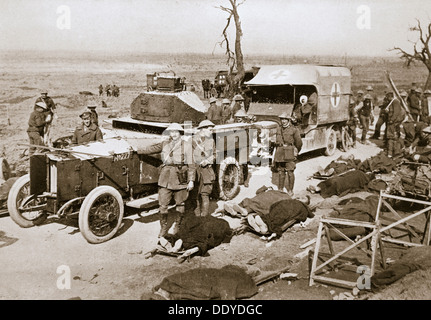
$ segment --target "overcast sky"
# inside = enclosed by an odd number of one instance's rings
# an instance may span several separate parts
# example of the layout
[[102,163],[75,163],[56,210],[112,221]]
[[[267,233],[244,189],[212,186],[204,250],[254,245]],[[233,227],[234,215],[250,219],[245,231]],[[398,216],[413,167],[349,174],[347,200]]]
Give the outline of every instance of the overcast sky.
[[[178,52],[223,53],[215,44],[222,39],[221,34],[228,14],[215,7],[219,5],[229,6],[228,0],[0,0],[0,45],[3,50],[102,50],[108,52],[125,51],[174,53]],[[416,40],[408,28],[416,23],[415,18],[419,18],[426,26],[431,20],[431,0],[379,0],[375,1],[353,0],[246,0],[239,8],[243,31],[243,50],[245,54],[294,54],[318,55],[322,54],[349,55],[396,55],[386,51],[395,45],[410,49],[409,40]],[[70,12],[70,29],[68,25],[68,12]],[[229,32],[234,37],[234,28]]]

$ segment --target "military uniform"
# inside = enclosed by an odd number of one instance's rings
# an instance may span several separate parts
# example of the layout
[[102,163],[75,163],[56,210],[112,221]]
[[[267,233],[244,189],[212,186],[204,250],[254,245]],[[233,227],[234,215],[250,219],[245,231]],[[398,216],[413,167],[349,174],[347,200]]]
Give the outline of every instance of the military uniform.
[[207,112],[207,119],[211,121],[215,124],[220,124],[220,123],[222,120],[222,111],[220,106],[219,106],[214,102],[215,103],[211,103],[209,108]]
[[373,109],[372,98],[370,95],[366,95],[363,102],[362,101],[362,106],[359,111],[360,116],[360,120],[362,128],[361,144],[366,142],[366,136],[369,129],[371,117],[371,113]]
[[[46,117],[44,112],[43,111],[41,112],[36,110],[31,113],[28,123],[28,127],[27,131],[29,138],[29,140],[30,144],[37,145],[43,145],[44,128],[47,122],[46,121]],[[29,150],[29,156],[31,156],[36,151],[36,147],[30,147]]]
[[[283,190],[285,186],[288,193],[293,193],[294,182],[295,180],[294,171],[296,167],[296,157],[302,147],[302,142],[299,130],[291,124],[286,127],[281,126],[277,128],[276,141],[277,148],[275,152],[273,161],[275,166],[275,170],[278,175],[278,190]],[[287,181],[285,180],[287,175]]]
[[379,139],[382,125],[385,124],[386,126],[384,136],[384,140],[388,139],[387,138],[387,118],[388,116],[386,108],[388,105],[390,101],[387,97],[385,97],[382,104],[378,107],[380,108],[379,117],[376,123],[374,133],[372,137],[374,139]]
[[396,155],[401,151],[398,150],[398,146],[400,138],[400,126],[403,121],[405,117],[405,111],[401,105],[400,101],[395,98],[390,102],[388,109],[387,135],[388,145],[388,150],[387,154],[391,157]]
[[161,158],[163,162],[161,166],[158,181],[158,197],[161,229],[158,237],[164,237],[168,231],[167,223],[168,207],[173,197],[178,215],[175,221],[177,232],[185,213],[185,203],[189,194],[187,188],[189,182],[195,180],[195,168],[193,162],[192,143],[186,142],[181,137],[176,141],[170,139],[154,145],[140,151],[141,154],[150,154],[161,153]]
[[411,95],[409,101],[409,105],[408,105],[410,113],[413,118],[414,121],[418,121],[421,113],[421,100],[418,93],[416,91],[415,93]]
[[99,127],[93,123],[90,123],[92,124],[88,127],[87,127],[83,124],[77,127],[76,128],[73,135],[72,140],[72,144],[82,144],[93,141],[102,140],[103,140],[103,135]]
[[225,124],[229,122],[232,117],[232,111],[229,104],[224,104],[222,108],[221,115],[222,121],[221,119],[221,124]]
[[349,119],[347,123],[348,132],[351,137],[352,137],[353,147],[356,147],[356,130],[358,122],[359,122],[356,110],[355,109],[354,103],[351,103],[349,106]]

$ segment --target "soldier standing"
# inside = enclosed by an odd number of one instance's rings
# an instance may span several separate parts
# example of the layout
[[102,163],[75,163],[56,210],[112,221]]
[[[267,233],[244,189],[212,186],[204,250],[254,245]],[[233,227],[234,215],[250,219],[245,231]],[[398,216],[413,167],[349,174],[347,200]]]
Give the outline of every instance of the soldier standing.
[[237,94],[238,95],[235,95],[233,99],[235,102],[234,106],[232,108],[232,114],[235,115],[239,110],[243,109],[245,112],[245,108],[243,107],[243,103],[244,99],[241,95]]
[[349,135],[352,137],[353,146],[355,149],[356,145],[356,131],[357,125],[359,122],[359,121],[356,110],[355,109],[355,105],[353,101],[351,101],[349,105],[349,119],[347,123],[347,127]]
[[388,145],[388,149],[387,153],[388,157],[392,157],[398,155],[399,152],[398,147],[400,135],[400,124],[404,121],[405,115],[405,111],[401,104],[399,100],[395,98],[393,92],[388,92],[387,97],[391,100],[388,106],[387,105],[388,111],[387,134]]
[[277,128],[276,141],[277,148],[274,157],[274,163],[276,172],[278,175],[278,190],[283,191],[284,187],[286,187],[287,193],[291,196],[293,196],[293,191],[295,179],[294,172],[296,165],[296,157],[302,147],[302,141],[300,135],[299,129],[293,126],[292,122],[292,118],[285,113],[279,116],[281,122],[281,126]]
[[419,121],[420,116],[421,112],[421,97],[422,91],[419,87],[414,90],[414,93],[410,95],[409,104],[409,109],[410,113],[413,118],[414,121]]
[[97,105],[95,103],[91,103],[87,105],[88,110],[91,112],[91,119],[92,123],[93,123],[97,126],[99,126],[98,119],[98,114],[95,109],[97,108]]
[[[35,100],[35,109],[38,102],[44,102],[47,108],[43,111],[46,119],[50,119],[46,123],[44,127],[44,132],[43,136],[44,144],[48,144],[50,140],[50,131],[52,120],[54,119],[54,115],[56,111],[56,106],[52,98],[48,96],[48,90],[42,90],[41,92],[41,96]],[[50,117],[47,116],[50,115]]]
[[217,100],[215,97],[211,97],[210,100],[210,106],[207,112],[207,116],[206,114],[207,119],[211,121],[215,124],[220,124],[221,120],[222,120],[221,107],[220,108],[217,104]]
[[194,136],[193,143],[193,158],[196,168],[196,175],[197,187],[192,190],[190,196],[196,205],[195,212],[194,210],[196,216],[207,216],[209,212],[210,195],[213,189],[213,185],[215,180],[215,175],[213,167],[216,154],[215,143],[212,137],[212,133],[211,129],[215,124],[208,120],[203,120],[198,127],[198,133]]
[[360,114],[360,121],[362,128],[362,130],[361,143],[365,144],[366,142],[366,136],[369,129],[371,116],[371,113],[373,109],[372,96],[368,94],[364,96],[364,100],[362,104],[362,107],[358,110],[358,114]]
[[99,88],[99,96],[102,96],[103,94],[103,86],[104,85],[100,84],[98,90]]
[[385,97],[384,97],[382,105],[379,106],[380,110],[379,115],[379,117],[376,123],[374,133],[372,137],[370,138],[378,140],[380,138],[381,130],[382,125],[385,124],[385,127],[384,140],[387,140],[387,112],[386,108],[388,105],[390,101],[387,96],[388,93],[386,93]]
[[[27,132],[29,137],[29,141],[31,145],[44,145],[43,141],[44,131],[45,125],[51,121],[51,114],[46,115],[47,107],[43,101],[36,102],[35,110],[31,114],[28,123],[28,127]],[[31,146],[29,149],[29,156],[33,155],[38,148]]]
[[222,117],[221,124],[226,124],[232,117],[232,110],[230,106],[230,100],[228,99],[223,99],[222,102],[221,119]]
[[164,237],[168,231],[168,206],[173,198],[176,205],[176,210],[178,214],[175,220],[174,234],[178,232],[185,213],[185,201],[187,200],[189,193],[194,187],[195,173],[195,169],[193,161],[193,157],[192,142],[188,143],[182,138],[181,133],[183,129],[180,124],[172,122],[164,132],[169,133],[169,139],[140,151],[141,154],[152,154],[161,153],[162,164],[158,180],[159,189],[158,194],[160,221],[161,227],[158,238]]
[[110,97],[111,95],[111,85],[109,84],[108,83],[105,87],[105,89],[107,97]]

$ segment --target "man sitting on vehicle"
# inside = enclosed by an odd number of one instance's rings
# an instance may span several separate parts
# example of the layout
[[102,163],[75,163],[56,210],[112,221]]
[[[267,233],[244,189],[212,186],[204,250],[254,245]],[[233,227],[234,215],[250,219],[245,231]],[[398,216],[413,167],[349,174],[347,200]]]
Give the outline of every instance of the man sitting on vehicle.
[[97,125],[92,122],[91,117],[92,115],[90,111],[86,110],[80,116],[82,120],[82,124],[76,128],[72,138],[72,144],[82,144],[87,143],[92,141],[103,140],[103,135],[100,129]]

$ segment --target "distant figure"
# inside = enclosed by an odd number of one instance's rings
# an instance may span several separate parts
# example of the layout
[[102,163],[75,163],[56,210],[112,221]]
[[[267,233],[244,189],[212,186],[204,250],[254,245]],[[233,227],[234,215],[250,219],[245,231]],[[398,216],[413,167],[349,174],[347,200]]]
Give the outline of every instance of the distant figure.
[[194,85],[192,84],[191,83],[190,90],[191,92],[195,92],[196,90]]
[[82,120],[82,124],[76,128],[72,138],[72,144],[84,144],[92,141],[103,140],[103,135],[99,127],[91,121],[91,111],[85,110],[80,116]]
[[182,91],[186,91],[187,89],[186,81],[186,77],[182,77],[180,81],[180,82],[182,86]]
[[104,85],[100,84],[98,90],[99,88],[99,96],[102,96],[103,94],[103,86]]
[[214,83],[211,83],[210,96],[213,97],[217,97],[217,89],[215,87]]
[[92,112],[91,113],[91,119],[92,123],[93,123],[97,126],[99,126],[98,119],[98,114],[95,109],[97,108],[97,104],[93,103],[91,103],[87,105],[88,111]]
[[211,88],[210,87],[211,84],[209,79],[203,79],[202,82],[202,86],[204,93],[204,98],[208,98],[210,97],[210,93],[209,93]]
[[224,99],[223,98],[222,103],[221,118],[222,116],[221,124],[225,124],[229,122],[231,120],[232,116],[232,110],[230,106],[230,102],[231,103],[229,99]]
[[210,106],[207,112],[207,116],[206,114],[207,119],[211,121],[216,125],[220,124],[220,123],[222,119],[221,108],[222,107],[217,105],[217,100],[215,97],[211,97],[210,100]]
[[111,85],[109,84],[107,84],[105,88],[106,93],[107,97],[110,97],[111,95]]
[[115,97],[119,97],[119,92],[120,90],[118,86],[114,84],[112,90],[112,95]]
[[[51,114],[46,115],[47,107],[43,101],[36,102],[35,110],[31,114],[28,123],[28,127],[27,131],[29,138],[29,143],[32,145],[44,145],[43,141],[45,125],[51,121]],[[29,156],[33,155],[36,151],[38,147],[29,147]]]
[[369,129],[371,116],[372,111],[374,108],[372,100],[373,100],[372,96],[368,94],[366,94],[363,101],[362,106],[358,111],[358,114],[360,114],[360,121],[362,128],[361,144],[365,144],[366,142],[366,136]]

